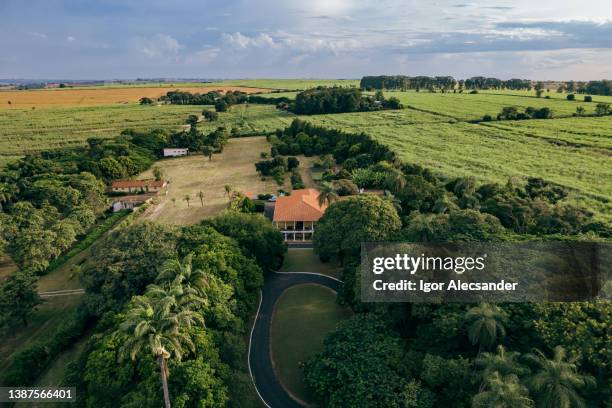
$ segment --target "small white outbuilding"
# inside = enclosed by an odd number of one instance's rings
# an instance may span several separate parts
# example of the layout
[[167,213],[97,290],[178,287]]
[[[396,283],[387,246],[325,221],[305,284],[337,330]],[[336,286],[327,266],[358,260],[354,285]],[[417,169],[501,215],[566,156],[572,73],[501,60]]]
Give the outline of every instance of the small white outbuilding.
[[189,150],[187,149],[189,148],[164,148],[163,151],[164,157],[175,157],[184,156],[188,155]]

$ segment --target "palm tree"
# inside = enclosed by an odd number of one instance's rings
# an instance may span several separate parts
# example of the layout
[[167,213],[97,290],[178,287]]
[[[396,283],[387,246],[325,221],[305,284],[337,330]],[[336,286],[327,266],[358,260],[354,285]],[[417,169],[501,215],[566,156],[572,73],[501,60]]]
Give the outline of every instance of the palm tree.
[[197,194],[197,196],[200,200],[201,201],[201,205],[203,208],[203,203],[204,193],[201,191],[200,190]]
[[566,359],[566,352],[563,347],[558,346],[553,350],[553,359],[548,359],[545,354],[538,350],[535,353],[527,355],[527,360],[533,363],[538,369],[528,382],[529,387],[532,393],[536,398],[538,407],[547,408],[578,408],[586,406],[583,400],[578,393],[577,389],[594,384],[595,380],[591,376],[579,374],[575,363],[575,359]]
[[165,408],[171,408],[167,380],[169,375],[167,360],[174,355],[179,361],[183,355],[183,345],[185,345],[193,352],[195,347],[190,337],[181,330],[182,327],[188,327],[197,322],[204,323],[200,315],[182,306],[177,287],[165,289],[154,287],[144,296],[138,296],[134,297],[123,322],[118,329],[129,336],[120,351],[120,359],[129,356],[133,361],[143,349],[148,349],[158,362],[160,368]]
[[187,203],[189,208],[190,205],[190,202],[191,198],[189,194],[188,194],[183,198]]
[[200,299],[206,299],[206,290],[209,278],[203,270],[199,269],[193,269],[193,254],[189,254],[183,258],[182,262],[175,258],[168,259],[163,265],[157,279],[157,282],[166,283],[180,283],[186,290],[185,292],[189,293],[192,288]]
[[518,361],[521,353],[517,352],[507,351],[503,345],[498,345],[496,353],[484,352],[479,355],[475,360],[476,367],[481,368],[482,372],[483,381],[481,385],[481,391],[484,390],[488,380],[496,372],[503,376],[512,375],[521,376],[527,373],[528,369],[522,366]]
[[12,200],[16,193],[16,188],[7,183],[0,183],[0,212],[4,211],[3,210],[3,204],[4,204]]
[[405,175],[398,169],[394,168],[389,171],[386,177],[384,183],[387,189],[391,190],[392,192],[396,193],[402,190],[406,185],[407,181]]
[[402,209],[401,204],[401,200],[400,200],[392,193],[388,190],[384,190],[384,199],[388,200],[394,207],[400,213]]
[[480,305],[473,307],[466,312],[465,319],[468,324],[468,337],[472,344],[479,346],[479,354],[482,349],[490,349],[496,344],[498,340],[504,337],[506,332],[504,325],[506,318],[505,312],[497,306],[486,303],[481,303]]
[[475,395],[472,400],[472,408],[529,408],[534,407],[533,401],[529,397],[527,388],[520,383],[518,377],[513,374],[502,377],[498,372],[494,372],[487,380],[487,385],[485,390]]
[[322,207],[327,203],[329,205],[334,201],[338,200],[338,194],[330,183],[323,183],[319,190],[318,200],[318,204]]
[[227,183],[224,187],[225,194],[223,195],[227,195],[229,197],[232,190],[232,186],[228,184]]

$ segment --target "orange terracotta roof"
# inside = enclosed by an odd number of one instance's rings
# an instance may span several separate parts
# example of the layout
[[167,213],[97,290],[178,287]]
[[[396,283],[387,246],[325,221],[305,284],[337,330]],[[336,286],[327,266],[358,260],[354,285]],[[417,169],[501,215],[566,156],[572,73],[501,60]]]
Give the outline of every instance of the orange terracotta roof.
[[290,196],[281,196],[276,200],[274,212],[273,221],[318,221],[326,210],[327,204],[323,206],[319,206],[318,199],[319,192],[315,189],[302,189],[300,190],[294,190]]

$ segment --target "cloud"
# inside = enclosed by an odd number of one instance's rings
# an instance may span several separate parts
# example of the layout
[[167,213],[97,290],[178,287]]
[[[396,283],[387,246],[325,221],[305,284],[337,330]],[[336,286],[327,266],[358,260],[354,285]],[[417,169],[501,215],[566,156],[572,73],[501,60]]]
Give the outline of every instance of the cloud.
[[179,52],[184,46],[179,43],[176,39],[169,35],[165,34],[157,34],[149,38],[136,38],[135,41],[136,47],[145,55],[150,58],[164,58],[177,56]]
[[46,34],[35,31],[31,31],[33,32],[29,32],[29,36],[30,35],[33,37],[44,39],[48,38]]
[[66,41],[71,42],[77,41],[76,40],[76,38],[72,36],[67,36],[66,39]]

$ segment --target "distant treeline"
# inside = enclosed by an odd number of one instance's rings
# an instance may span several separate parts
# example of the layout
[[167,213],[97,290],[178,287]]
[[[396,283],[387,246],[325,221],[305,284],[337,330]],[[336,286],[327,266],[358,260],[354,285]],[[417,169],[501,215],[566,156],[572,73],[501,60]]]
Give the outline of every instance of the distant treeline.
[[[366,90],[387,89],[391,90],[426,89],[500,89],[521,90],[544,89],[544,82],[535,82],[524,79],[514,79],[504,80],[479,76],[458,80],[450,76],[437,76],[433,77],[425,76],[415,76],[415,77],[400,75],[389,76],[385,75],[379,76],[365,76],[361,79],[360,87]],[[612,81],[608,80],[601,80],[599,81],[580,82],[572,81],[564,82],[556,88],[558,92],[573,92],[597,95],[612,95]]]
[[401,109],[402,105],[396,97],[385,99],[381,91],[374,96],[364,96],[360,89],[354,88],[330,87],[318,87],[298,93],[296,97],[295,104],[289,105],[289,110],[297,114],[321,114],[371,111],[383,109]]
[[382,89],[395,89],[399,90],[416,89],[465,89],[512,89],[514,90],[531,89],[532,85],[530,80],[520,79],[501,80],[496,78],[474,77],[463,80],[458,80],[451,76],[437,76],[433,77],[425,76],[417,76],[413,77],[401,75],[390,76],[383,75],[379,76],[364,76],[361,80],[360,87],[367,90]]
[[[231,106],[244,103],[277,105],[282,104],[288,104],[292,101],[286,97],[273,97],[269,98],[258,95],[249,95],[246,93],[238,91],[229,91],[224,94],[214,91],[203,94],[186,92],[185,91],[170,91],[163,95],[158,100],[162,102],[179,105],[214,105],[218,112],[226,111]],[[141,98],[140,104],[150,104],[154,101],[149,98]]]

